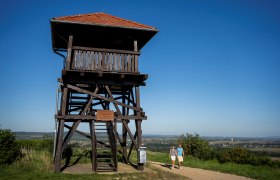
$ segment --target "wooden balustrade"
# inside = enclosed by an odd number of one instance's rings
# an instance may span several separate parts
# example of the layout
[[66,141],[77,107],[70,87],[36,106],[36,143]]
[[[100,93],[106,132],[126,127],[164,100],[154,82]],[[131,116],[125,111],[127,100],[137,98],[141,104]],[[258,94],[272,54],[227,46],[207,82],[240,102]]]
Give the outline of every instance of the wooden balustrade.
[[116,50],[112,49],[106,49],[92,48],[73,46],[72,50],[74,51],[72,53],[71,70],[84,71],[100,71],[128,73],[138,73],[138,60],[139,52],[135,51]]

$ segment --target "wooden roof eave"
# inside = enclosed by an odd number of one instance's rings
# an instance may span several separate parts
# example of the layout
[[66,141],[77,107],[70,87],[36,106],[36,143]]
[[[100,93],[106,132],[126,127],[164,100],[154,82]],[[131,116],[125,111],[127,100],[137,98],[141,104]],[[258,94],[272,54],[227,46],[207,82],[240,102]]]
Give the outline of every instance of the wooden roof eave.
[[85,23],[80,23],[64,21],[52,19],[50,21],[51,27],[52,45],[53,52],[54,51],[63,51],[64,49],[60,47],[58,49],[56,46],[56,38],[58,38],[54,36],[59,36],[60,39],[65,42],[65,48],[66,50],[68,40],[67,40],[55,32],[55,28],[54,27],[56,23],[59,24],[59,23],[67,25],[82,25],[96,27],[115,29],[123,29],[140,32],[147,32],[149,35],[150,33],[149,38],[147,38],[145,42],[143,42],[142,46],[139,46],[139,51],[142,47],[146,46],[145,45],[159,30],[155,28],[156,29],[141,28],[137,28],[118,26],[105,25],[97,24],[91,23],[93,24]]

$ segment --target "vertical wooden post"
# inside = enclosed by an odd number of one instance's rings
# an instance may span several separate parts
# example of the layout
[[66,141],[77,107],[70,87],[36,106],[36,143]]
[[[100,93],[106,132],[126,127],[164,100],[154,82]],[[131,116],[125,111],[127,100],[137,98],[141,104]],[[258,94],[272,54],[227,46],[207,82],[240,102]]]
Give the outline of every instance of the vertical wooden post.
[[[135,59],[135,66],[134,64],[135,68],[134,71],[137,72],[138,72],[138,55],[133,55],[135,56],[134,61]],[[134,51],[138,51],[138,45],[136,39],[134,42]]]
[[[142,131],[141,126],[142,120],[138,119],[135,120],[137,135],[137,139],[138,147],[139,149],[142,146]],[[136,104],[137,108],[140,108],[140,90],[139,86],[136,86],[135,89],[136,93],[135,91],[136,99]],[[138,169],[140,170],[144,170],[144,168],[143,163],[139,163],[138,161]],[[139,161],[140,153],[140,152],[138,148],[137,150],[137,155]],[[140,116],[141,115],[140,112],[137,111],[137,116]]]
[[66,66],[66,70],[70,70],[72,57],[72,49],[73,41],[73,37],[71,34],[69,37],[68,46],[67,53]]
[[[58,132],[56,145],[55,158],[55,163],[54,172],[60,172],[61,170],[61,166],[62,152],[63,154],[62,150],[64,131],[64,120],[62,119],[63,120],[59,120]],[[67,102],[69,94],[68,89],[69,88],[64,87],[63,90],[62,98],[61,111],[62,115],[66,115],[67,109]]]
[[114,137],[113,141],[114,141],[113,145],[114,143],[114,149],[113,147],[114,154],[113,152],[114,156],[113,159],[114,157],[115,166],[116,170],[115,168],[116,173],[118,171],[118,167],[117,152],[117,134],[114,135],[113,131],[117,132],[117,122],[115,118],[114,122],[111,122],[115,124],[114,125],[112,128],[113,139]]
[[[122,155],[124,163],[128,164],[126,163],[128,163],[127,158],[127,130],[124,124],[122,124],[122,149],[123,147]],[[122,103],[126,104],[125,103],[125,90],[123,90],[122,93]],[[125,116],[126,114],[126,109],[123,105],[122,107],[122,115]],[[123,120],[123,123],[127,123],[127,121],[125,120]]]
[[90,130],[91,138],[92,154],[92,171],[95,172],[97,171],[97,159],[96,144],[97,146],[96,139],[96,135],[94,127],[94,120],[93,120],[89,122]]
[[64,126],[64,120],[59,120],[58,131],[56,146],[55,159],[55,163],[54,172],[61,172],[61,167],[62,151],[62,144],[63,140]]

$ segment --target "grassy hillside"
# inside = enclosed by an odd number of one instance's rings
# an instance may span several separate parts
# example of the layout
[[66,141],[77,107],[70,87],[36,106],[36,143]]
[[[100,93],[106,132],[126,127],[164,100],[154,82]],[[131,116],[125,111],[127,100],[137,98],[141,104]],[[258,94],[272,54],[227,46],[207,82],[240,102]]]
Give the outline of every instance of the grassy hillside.
[[[184,161],[183,165],[185,166],[210,170],[222,172],[232,174],[258,179],[276,180],[280,179],[280,169],[271,168],[266,166],[259,166],[245,165],[230,163],[221,164],[216,160],[212,160],[204,161],[193,158],[189,156],[184,159]],[[148,160],[153,161],[155,161],[165,163],[171,163],[171,161],[167,153],[153,152],[148,152],[147,155]]]
[[[73,175],[58,173],[53,173],[52,157],[51,152],[52,148],[46,148],[53,144],[46,139],[41,142],[38,140],[21,140],[22,149],[21,150],[21,158],[17,159],[17,161],[8,166],[0,166],[0,179],[75,179],[120,179],[161,179],[165,178],[172,179],[184,178],[168,172],[163,172],[157,169],[153,171],[156,173],[141,173],[119,174],[108,175],[92,174]],[[185,166],[210,170],[218,171],[226,173],[249,177],[256,179],[261,179],[276,180],[280,179],[280,168],[272,168],[265,166],[257,166],[228,163],[221,164],[216,160],[203,161],[189,156],[184,159],[183,165]],[[88,155],[90,150],[86,147],[75,147],[73,150],[73,154],[70,163],[75,162],[75,158],[80,158],[79,163],[88,163],[91,161]],[[147,157],[148,161],[154,161],[171,164],[171,163],[168,153],[147,151]],[[136,155],[134,150],[131,158],[136,163]]]

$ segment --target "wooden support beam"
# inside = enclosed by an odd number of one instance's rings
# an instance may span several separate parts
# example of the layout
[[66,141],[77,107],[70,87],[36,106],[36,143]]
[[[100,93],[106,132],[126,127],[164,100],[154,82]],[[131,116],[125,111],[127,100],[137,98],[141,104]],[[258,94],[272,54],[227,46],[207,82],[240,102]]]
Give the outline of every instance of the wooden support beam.
[[[138,55],[134,55],[135,65],[135,72],[138,72]],[[138,45],[137,41],[134,41],[134,51],[137,52],[138,52]]]
[[[90,98],[86,105],[84,109],[81,113],[82,115],[86,115],[86,113],[89,109],[89,108],[93,107],[91,105],[93,100],[93,96],[90,96]],[[99,89],[96,85],[96,87],[94,93],[97,93]]]
[[[116,110],[119,116],[121,113],[121,112],[117,104],[115,102],[118,102],[118,101],[113,102],[113,103]],[[105,87],[107,91],[110,98],[113,99],[114,99],[114,98],[108,86],[106,85]]]
[[62,152],[64,151],[67,145],[74,133],[81,121],[82,120],[77,120],[79,121],[74,122],[72,126],[69,130],[64,140],[62,147]]
[[[122,156],[123,160],[126,164],[128,163],[127,158],[127,131],[125,127],[126,126],[122,124]],[[126,97],[125,93],[127,92],[123,91],[122,94],[122,103],[126,104],[125,103]],[[126,114],[126,109],[123,105],[122,107],[122,115],[125,116]],[[128,122],[123,120],[122,122],[127,124]]]
[[[142,132],[141,125],[142,121],[140,119],[136,119],[135,121],[137,134],[138,147],[139,149],[142,145]],[[136,93],[135,91],[136,97],[136,106],[139,107],[140,107],[140,90],[139,86],[136,86],[135,89]],[[139,163],[138,161],[138,169],[143,171],[144,167],[143,163]],[[139,160],[140,158],[140,151],[137,150],[137,156]],[[141,112],[137,112],[136,116],[141,116]]]
[[54,172],[61,172],[61,167],[62,151],[63,153],[62,148],[63,136],[64,130],[63,132],[64,128],[64,120],[60,120],[62,121],[59,121],[58,130],[58,134],[56,146],[55,159],[55,163]]
[[71,35],[69,36],[68,47],[67,51],[66,66],[66,70],[70,70],[71,65],[72,53],[73,38],[73,36]]
[[[127,160],[128,162],[133,148],[133,144],[131,143],[129,150],[128,157],[127,156]],[[133,138],[136,140],[137,136],[137,131],[136,131]],[[136,149],[137,149],[137,148],[136,147]]]
[[127,131],[132,142],[136,149],[138,149],[138,146],[129,128],[127,124],[125,123],[123,123]]
[[142,108],[138,107],[138,108],[124,104],[115,100],[111,98],[107,98],[105,97],[92,92],[78,87],[72,86],[74,85],[67,84],[66,86],[71,89],[78,91],[78,92],[88,94],[94,96],[96,98],[104,100],[110,102],[114,103],[121,106],[124,106],[137,111],[142,112]]
[[[63,143],[64,129],[64,119],[63,119],[59,121],[57,140],[56,144],[55,155],[55,161],[54,172],[60,172],[61,170],[61,164],[63,148],[62,147]],[[67,102],[69,95],[69,91],[67,87],[64,87],[63,90],[61,98],[61,114],[64,115],[66,114],[67,110],[68,100]]]
[[117,131],[117,129],[116,124],[113,124],[113,131],[114,135],[122,147],[122,141]]
[[[90,115],[83,115],[74,114],[70,115],[55,115],[55,119],[62,120],[62,119],[67,120],[79,120],[79,119],[83,121],[84,120],[97,120],[96,116]],[[145,120],[148,118],[145,116],[132,116],[134,115],[124,116],[120,115],[118,116],[114,116],[114,119],[119,120],[123,119],[124,120],[131,120],[138,119]]]
[[94,96],[91,96],[84,109],[81,113],[81,115],[86,115],[87,110],[88,112],[89,106],[90,108],[92,103],[93,97]]
[[91,138],[92,154],[92,171],[95,172],[97,171],[97,156],[96,145],[97,147],[96,139],[96,135],[94,125],[94,121],[92,121],[89,123],[90,129]]
[[[92,139],[90,138],[92,137],[87,134],[76,129],[75,132],[89,139]],[[67,129],[71,129],[71,127],[65,124],[64,123],[64,127],[69,128]]]
[[117,152],[117,139],[118,139],[120,143],[121,141],[117,132],[117,123],[115,122],[111,122],[112,126],[112,132],[113,138],[112,136],[114,144],[113,148],[114,146],[113,150],[114,154],[113,152],[114,156],[113,157],[114,159],[116,171],[117,171],[118,167]]

